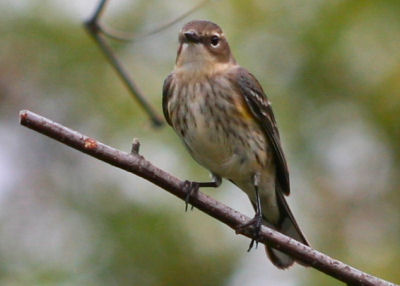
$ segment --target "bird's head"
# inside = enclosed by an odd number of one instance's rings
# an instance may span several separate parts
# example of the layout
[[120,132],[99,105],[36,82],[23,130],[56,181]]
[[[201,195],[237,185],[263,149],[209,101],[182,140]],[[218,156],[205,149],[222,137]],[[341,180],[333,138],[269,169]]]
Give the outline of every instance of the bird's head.
[[229,45],[225,37],[223,32],[219,26],[213,22],[201,20],[196,20],[188,23],[183,27],[179,34],[179,45],[176,62],[176,67],[203,73],[211,73],[236,63],[234,58],[231,53]]

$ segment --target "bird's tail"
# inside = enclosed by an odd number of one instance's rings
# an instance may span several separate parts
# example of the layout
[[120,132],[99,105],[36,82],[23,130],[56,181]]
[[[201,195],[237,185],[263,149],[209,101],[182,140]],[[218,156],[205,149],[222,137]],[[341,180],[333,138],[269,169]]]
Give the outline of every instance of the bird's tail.
[[[276,230],[306,245],[310,245],[301,231],[293,215],[290,210],[288,205],[281,191],[277,191],[276,193],[280,214],[280,219],[278,224],[274,226]],[[266,246],[266,252],[272,263],[277,267],[281,269],[285,269],[292,265],[295,261],[294,258],[280,251],[269,246]]]

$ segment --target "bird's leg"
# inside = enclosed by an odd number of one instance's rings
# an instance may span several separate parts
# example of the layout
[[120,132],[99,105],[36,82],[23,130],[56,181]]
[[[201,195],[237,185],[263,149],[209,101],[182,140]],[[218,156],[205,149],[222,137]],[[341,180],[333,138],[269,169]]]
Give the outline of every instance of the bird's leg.
[[255,209],[256,212],[254,217],[249,221],[245,223],[240,225],[236,228],[236,232],[238,233],[242,232],[245,228],[252,227],[253,229],[253,238],[249,246],[248,251],[250,251],[253,247],[255,242],[256,244],[256,249],[258,245],[259,233],[261,228],[262,222],[262,217],[261,202],[259,192],[260,175],[261,174],[257,173],[253,175],[253,183],[255,191],[256,198]]
[[[185,180],[183,186],[184,189],[186,193],[185,202],[185,211],[187,211],[191,196],[201,188],[205,187],[216,188],[220,186],[222,182],[222,180],[220,176],[214,174],[210,174],[212,175],[212,181],[210,182],[196,182]],[[193,204],[191,208],[192,210],[193,208]]]

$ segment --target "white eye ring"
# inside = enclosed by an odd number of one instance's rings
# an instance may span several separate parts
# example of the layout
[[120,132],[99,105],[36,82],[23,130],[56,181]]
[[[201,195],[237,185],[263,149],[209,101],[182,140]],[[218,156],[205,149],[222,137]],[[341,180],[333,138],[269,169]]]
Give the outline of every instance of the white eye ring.
[[213,35],[210,40],[210,42],[211,46],[215,48],[219,46],[220,44],[220,37],[217,35]]

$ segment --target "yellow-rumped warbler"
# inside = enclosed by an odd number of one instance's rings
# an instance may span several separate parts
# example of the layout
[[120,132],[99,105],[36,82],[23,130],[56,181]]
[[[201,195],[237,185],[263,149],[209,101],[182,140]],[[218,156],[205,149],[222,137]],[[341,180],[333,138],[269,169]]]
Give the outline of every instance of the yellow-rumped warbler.
[[[255,77],[245,69],[239,66],[231,53],[228,43],[220,27],[213,22],[196,20],[186,24],[179,34],[179,45],[175,68],[165,80],[163,90],[163,109],[166,120],[181,138],[193,158],[204,167],[211,171],[213,182],[202,183],[185,181],[185,185],[188,191],[187,204],[191,193],[201,187],[219,187],[222,177],[230,180],[248,195],[256,211],[255,217],[248,223],[238,226],[239,230],[253,225],[255,231],[255,241],[262,222],[307,245],[308,243],[298,226],[283,196],[290,194],[289,174],[276,123],[270,104],[262,88]],[[266,251],[274,265],[280,268],[286,268],[293,264],[294,259],[282,252],[267,246]],[[253,239],[249,249],[253,246]]]

